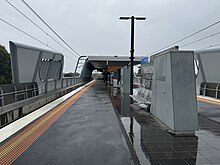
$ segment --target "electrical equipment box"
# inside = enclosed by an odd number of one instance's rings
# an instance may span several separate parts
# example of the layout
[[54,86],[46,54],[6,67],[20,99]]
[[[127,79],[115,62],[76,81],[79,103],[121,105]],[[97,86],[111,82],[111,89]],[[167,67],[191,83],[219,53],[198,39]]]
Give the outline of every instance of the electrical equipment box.
[[154,70],[153,74],[152,87],[151,113],[169,128],[172,133],[177,134],[193,134],[198,128],[197,100],[196,99],[195,77],[194,58],[194,52],[190,51],[186,51],[170,50],[172,51],[163,52],[157,55],[151,56],[151,62],[153,62]]

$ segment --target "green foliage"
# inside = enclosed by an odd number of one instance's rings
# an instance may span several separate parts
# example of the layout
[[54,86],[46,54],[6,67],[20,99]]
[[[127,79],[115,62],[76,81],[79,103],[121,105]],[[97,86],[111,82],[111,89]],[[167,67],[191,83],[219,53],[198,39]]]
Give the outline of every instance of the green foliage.
[[8,84],[12,83],[12,77],[11,68],[10,55],[7,51],[4,46],[0,45],[0,84]]

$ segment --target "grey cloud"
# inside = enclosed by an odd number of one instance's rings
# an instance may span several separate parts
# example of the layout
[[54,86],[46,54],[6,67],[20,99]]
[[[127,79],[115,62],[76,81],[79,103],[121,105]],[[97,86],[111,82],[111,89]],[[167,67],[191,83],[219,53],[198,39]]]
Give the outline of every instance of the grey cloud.
[[[36,1],[26,0],[69,44],[81,54],[113,55],[118,54],[129,55],[130,39],[130,22],[126,21],[119,21],[119,16],[129,16],[133,15],[142,16],[146,16],[147,20],[143,22],[140,21],[136,22],[136,54],[141,55],[145,55],[171,43],[218,20],[220,13],[220,0],[130,0],[70,0],[61,1],[59,0],[40,0]],[[70,56],[74,57],[49,39],[41,32],[22,17],[11,8],[2,0],[0,3],[0,17],[6,19],[36,37],[56,48],[61,52]],[[23,43],[40,47],[46,48],[46,47],[21,34],[15,30],[0,22],[0,28],[1,32],[0,43],[4,45],[8,45],[8,41],[12,40]],[[11,2],[17,6],[34,20],[42,27],[46,29],[42,23],[19,1],[11,0]],[[219,31],[219,25],[195,37],[196,38]],[[209,40],[205,43],[197,44],[187,47],[190,49],[197,49],[202,46],[209,45]],[[65,66],[65,70],[71,70],[73,62],[68,61]],[[212,41],[220,44],[220,36],[216,36]],[[51,31],[47,30],[48,33],[52,35]]]

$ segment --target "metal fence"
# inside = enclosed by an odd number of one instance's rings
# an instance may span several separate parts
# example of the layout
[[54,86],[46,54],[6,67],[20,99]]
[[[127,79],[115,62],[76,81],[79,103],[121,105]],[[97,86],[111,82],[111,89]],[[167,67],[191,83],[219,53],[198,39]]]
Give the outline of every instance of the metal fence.
[[[12,84],[0,85],[0,107],[14,103],[20,101],[40,95],[39,94],[39,88],[40,88],[36,82],[28,82],[30,83]],[[47,83],[47,88],[50,88],[49,92],[58,89],[60,89],[74,85],[78,83],[80,83],[80,79],[77,77],[65,77],[59,82],[55,82],[55,81]],[[52,86],[54,87],[51,87]]]
[[30,83],[12,84],[0,85],[0,128],[6,125],[39,108],[64,95],[68,93],[82,85],[86,83],[87,82],[81,82],[80,78],[78,77],[69,77],[67,78],[63,78],[62,81],[52,81],[44,84],[42,85],[47,85],[48,90],[43,93],[39,92],[41,87],[45,87],[39,85],[35,82],[36,83]]
[[215,98],[220,99],[220,84],[218,83],[202,82],[200,86],[200,95],[207,96]]
[[31,82],[29,83],[15,84],[11,84],[1,85],[0,88],[0,107],[2,107],[6,105],[10,104],[33,97],[38,95],[38,87],[36,82]]
[[78,77],[64,77],[62,80],[62,85],[61,86],[62,88],[70,86],[81,82],[81,79]]

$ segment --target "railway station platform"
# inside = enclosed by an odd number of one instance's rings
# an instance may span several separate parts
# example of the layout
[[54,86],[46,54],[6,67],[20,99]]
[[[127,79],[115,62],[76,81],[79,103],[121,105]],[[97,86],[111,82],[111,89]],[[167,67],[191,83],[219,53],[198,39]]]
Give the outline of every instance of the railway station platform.
[[[132,158],[119,124],[114,110],[112,104],[105,87],[102,81],[95,82],[94,81],[73,95],[64,102],[57,105],[41,117],[38,118],[10,137],[0,143],[0,164],[11,164],[20,165],[29,164],[34,165],[57,164],[96,165],[124,165],[133,164]],[[17,127],[21,124],[17,123]],[[23,119],[18,122],[24,121]]]
[[130,106],[129,101],[129,95],[122,95],[118,89],[110,86],[105,86],[103,81],[96,80],[91,82],[80,88],[16,121],[1,129],[0,130],[0,164],[6,165],[9,164],[21,165],[25,164],[38,165],[52,164],[55,165],[63,164],[84,165],[136,165],[140,164],[145,165],[167,165],[174,164],[183,165],[220,164],[220,101],[202,97],[198,97],[199,130],[195,132],[195,136],[188,136],[184,137],[174,136],[168,132],[166,128],[160,123],[148,112],[135,106]]

